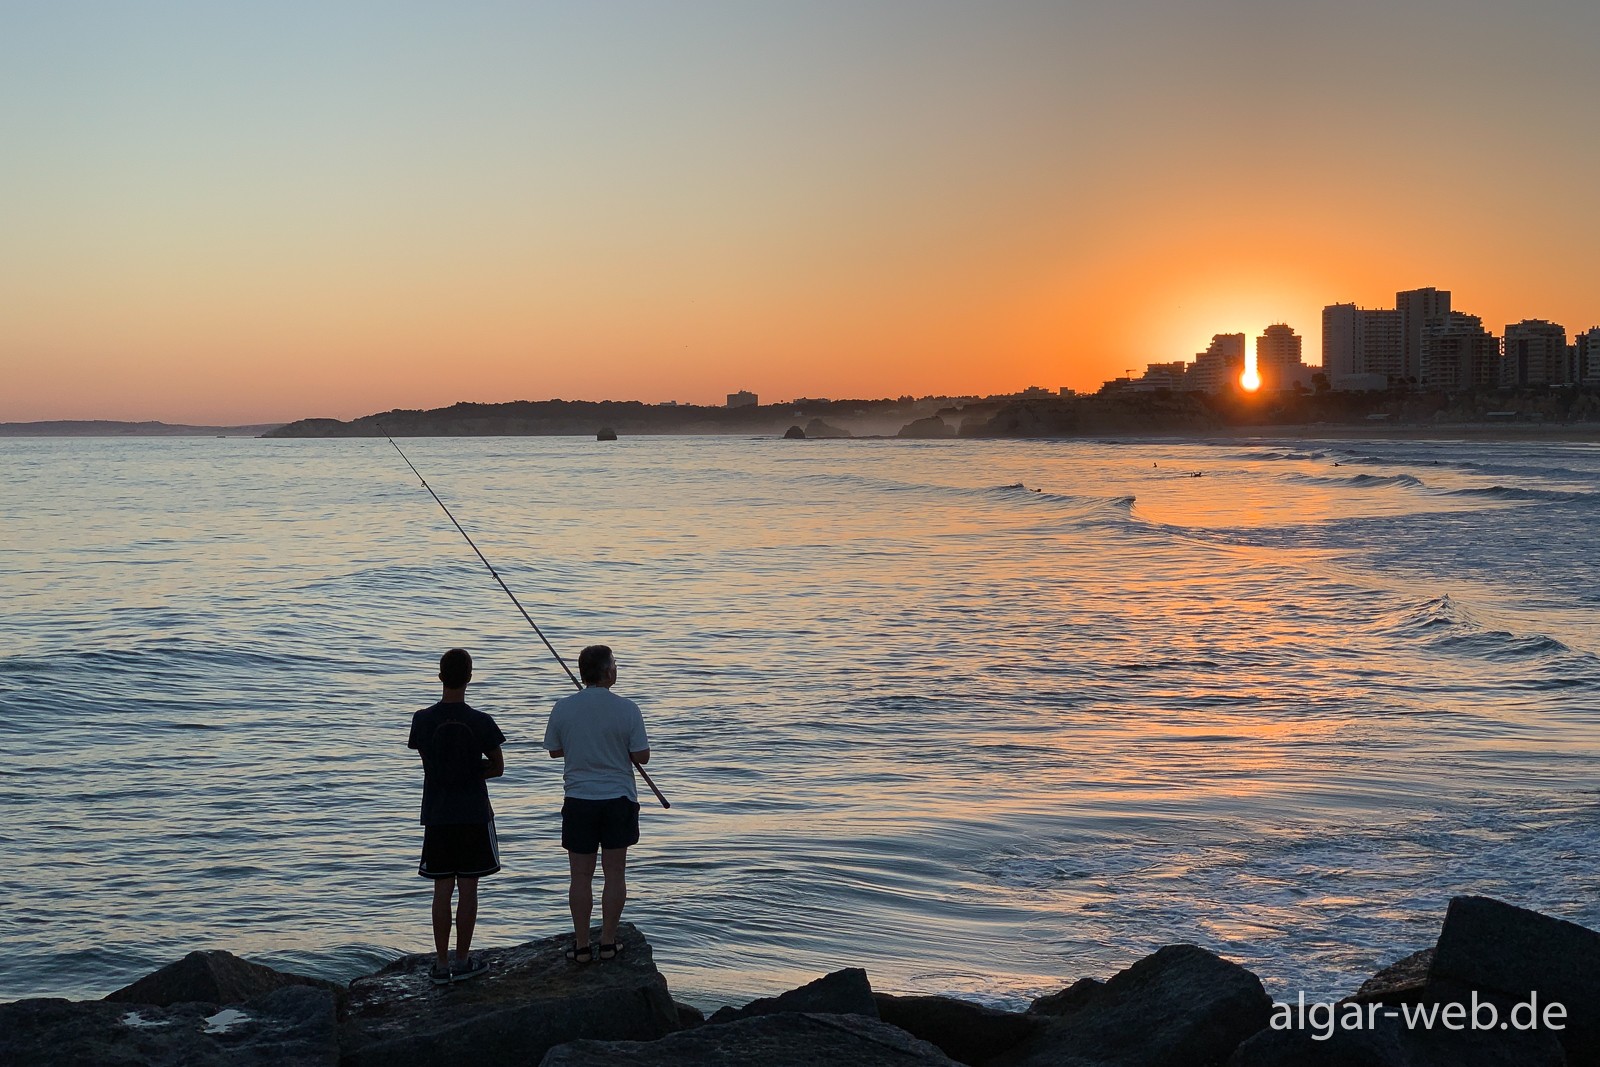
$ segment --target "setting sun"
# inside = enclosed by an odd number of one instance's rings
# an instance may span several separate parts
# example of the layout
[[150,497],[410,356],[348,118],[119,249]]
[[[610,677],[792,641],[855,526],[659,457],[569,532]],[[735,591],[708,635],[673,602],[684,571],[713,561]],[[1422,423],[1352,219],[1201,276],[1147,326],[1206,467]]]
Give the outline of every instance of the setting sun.
[[1254,392],[1260,388],[1262,381],[1257,366],[1257,358],[1255,354],[1246,352],[1244,369],[1239,379],[1241,387],[1248,392]]

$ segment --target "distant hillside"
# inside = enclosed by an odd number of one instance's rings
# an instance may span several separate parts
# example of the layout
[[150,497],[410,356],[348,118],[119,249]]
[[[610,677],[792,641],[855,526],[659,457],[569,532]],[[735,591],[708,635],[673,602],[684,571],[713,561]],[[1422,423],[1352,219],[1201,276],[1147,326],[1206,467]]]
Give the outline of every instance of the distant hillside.
[[234,426],[208,426],[169,424],[155,421],[127,422],[104,420],[62,420],[50,421],[11,423],[0,423],[0,436],[21,437],[115,437],[138,436],[231,436],[252,437],[261,436],[281,425],[276,423]]

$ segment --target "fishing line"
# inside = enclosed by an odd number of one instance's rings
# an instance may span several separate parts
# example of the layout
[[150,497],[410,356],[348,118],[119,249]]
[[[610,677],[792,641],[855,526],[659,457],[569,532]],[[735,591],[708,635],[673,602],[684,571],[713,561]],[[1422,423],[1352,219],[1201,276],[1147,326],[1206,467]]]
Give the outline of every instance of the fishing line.
[[[378,427],[388,441],[468,543],[494,578],[574,684],[580,691],[585,688],[517,598],[501,576],[414,465],[380,423]],[[630,761],[654,794],[664,809],[670,808],[670,804],[641,765],[630,757]]]

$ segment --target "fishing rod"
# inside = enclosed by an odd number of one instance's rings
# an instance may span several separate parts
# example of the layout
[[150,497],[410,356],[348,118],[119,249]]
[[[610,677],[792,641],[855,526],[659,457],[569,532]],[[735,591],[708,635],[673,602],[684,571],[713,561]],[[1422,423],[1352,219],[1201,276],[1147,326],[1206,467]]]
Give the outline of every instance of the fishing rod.
[[[500,575],[448,508],[383,426],[379,422],[378,427],[388,441],[468,543],[491,574],[580,692],[584,687]],[[665,810],[672,806],[639,762],[632,759],[630,753],[630,761]]]

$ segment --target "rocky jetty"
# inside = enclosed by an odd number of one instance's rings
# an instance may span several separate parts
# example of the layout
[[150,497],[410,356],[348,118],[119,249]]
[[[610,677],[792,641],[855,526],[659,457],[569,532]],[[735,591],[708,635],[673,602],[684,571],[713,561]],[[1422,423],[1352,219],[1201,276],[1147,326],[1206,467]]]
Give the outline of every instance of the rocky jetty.
[[744,1064],[772,1067],[950,1067],[1600,1067],[1600,932],[1486,898],[1460,896],[1450,903],[1437,944],[1385,968],[1343,1001],[1312,1005],[1272,1002],[1254,973],[1197,945],[1168,945],[1105,980],[1084,977],[1014,1013],[941,996],[892,996],[874,992],[863,969],[839,970],[799,988],[711,1013],[674,1002],[643,934],[626,923],[619,932],[624,951],[614,960],[578,965],[564,959],[565,935],[484,952],[488,973],[441,988],[427,978],[431,955],[407,956],[345,987],[272,970],[219,951],[196,952],[96,1002],[36,999],[0,1005],[0,1062],[24,1064],[191,1065],[423,1065],[468,1062],[477,1067]]

